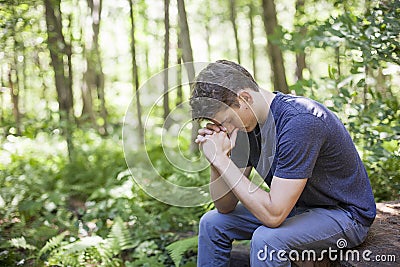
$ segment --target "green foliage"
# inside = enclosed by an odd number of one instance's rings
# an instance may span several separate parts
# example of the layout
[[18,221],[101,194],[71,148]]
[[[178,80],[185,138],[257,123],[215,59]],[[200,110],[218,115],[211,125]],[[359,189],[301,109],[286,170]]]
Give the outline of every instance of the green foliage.
[[[42,266],[44,262],[61,265],[82,266],[91,263],[116,266],[124,262],[133,266],[159,266],[172,265],[172,261],[168,256],[165,246],[175,239],[175,232],[194,232],[197,228],[198,218],[205,212],[203,207],[182,209],[165,205],[151,198],[136,185],[126,168],[119,140],[111,136],[107,138],[101,137],[92,131],[82,131],[76,130],[75,137],[77,158],[83,161],[76,160],[76,165],[69,162],[65,153],[65,143],[58,135],[38,134],[34,139],[9,136],[2,144],[0,167],[1,172],[0,181],[0,212],[1,216],[0,227],[1,232],[0,239],[6,252],[0,258],[0,265],[12,266],[22,260],[37,259],[36,266]],[[156,157],[163,155],[155,153],[154,159],[161,169],[170,169],[169,163]],[[198,183],[195,179],[204,179],[204,174],[184,182],[188,185]],[[14,246],[8,242],[14,238],[20,238],[21,234],[28,242],[14,242]],[[178,179],[171,169],[165,173],[169,179]],[[36,246],[38,250],[26,249],[30,246]],[[184,180],[183,174],[178,178]]]
[[358,68],[368,65],[374,68],[378,67],[381,61],[400,64],[400,43],[398,37],[400,30],[400,23],[398,19],[400,15],[400,5],[399,1],[392,0],[390,1],[378,1],[374,2],[374,7],[366,13],[364,17],[358,17],[348,11],[338,17],[330,19],[310,32],[310,38],[309,45],[317,47],[337,47],[343,44],[349,49],[357,50],[362,52],[361,58],[355,58],[353,62],[354,65],[351,72],[356,73],[360,72]]
[[40,259],[43,255],[48,253],[49,252],[53,251],[60,246],[63,240],[67,234],[67,232],[64,232],[60,234],[49,239],[39,252],[38,256]]
[[62,180],[64,187],[69,194],[85,199],[97,188],[101,187],[105,188],[115,183],[114,178],[120,172],[126,168],[124,157],[121,144],[112,139],[107,140],[103,139],[93,131],[86,132],[80,131],[75,131],[74,134],[75,145],[76,147],[71,161],[67,163],[61,174]]
[[46,262],[51,265],[72,266],[87,266],[90,264],[94,264],[97,266],[119,266],[120,261],[115,256],[126,250],[134,248],[138,245],[139,241],[133,238],[126,224],[120,218],[116,218],[113,223],[106,239],[99,236],[88,236],[79,238],[74,241],[75,237],[70,236],[68,241],[64,241],[67,233],[63,233],[49,240],[44,247],[40,250],[39,257],[44,257]]
[[122,220],[119,216],[114,221],[109,234],[108,233],[107,243],[109,244],[110,248],[113,252],[114,256],[115,255],[121,252],[121,251],[134,248],[139,245],[139,241],[138,240],[134,240],[127,226]]
[[195,236],[193,237],[192,237],[176,241],[167,246],[167,249],[176,267],[181,266],[180,264],[185,252],[192,250],[197,251],[198,242],[198,238],[199,237]]
[[9,239],[9,243],[10,247],[19,248],[30,250],[34,250],[38,249],[34,246],[27,243],[24,237],[19,237],[21,238],[14,238],[10,240]]

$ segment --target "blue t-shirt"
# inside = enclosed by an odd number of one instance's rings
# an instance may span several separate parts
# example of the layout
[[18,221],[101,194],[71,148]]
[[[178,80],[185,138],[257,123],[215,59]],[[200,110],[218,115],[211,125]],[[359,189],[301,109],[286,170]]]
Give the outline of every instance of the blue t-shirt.
[[355,219],[367,226],[371,225],[376,215],[376,208],[371,187],[367,173],[353,142],[348,132],[342,123],[329,109],[317,102],[307,98],[283,94],[278,92],[271,104],[268,119],[263,125],[259,125],[250,133],[239,132],[235,147],[232,151],[232,159],[238,167],[254,166],[270,187],[273,176],[288,179],[299,179],[308,178],[307,183],[296,205],[306,207],[340,207],[350,212]]

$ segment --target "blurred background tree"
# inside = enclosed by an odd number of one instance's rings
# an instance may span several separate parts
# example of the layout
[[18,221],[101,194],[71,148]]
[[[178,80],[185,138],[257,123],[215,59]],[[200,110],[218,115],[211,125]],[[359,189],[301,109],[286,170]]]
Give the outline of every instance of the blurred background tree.
[[[310,97],[323,103],[337,114],[350,132],[367,169],[377,201],[398,199],[400,192],[400,121],[399,117],[400,75],[400,2],[395,0],[340,1],[336,0],[231,0],[227,1],[157,0],[0,0],[0,265],[11,266],[17,265],[38,266],[48,265],[171,266],[175,264],[167,252],[166,246],[181,237],[196,234],[199,217],[213,205],[190,208],[171,207],[151,198],[130,178],[121,146],[123,117],[131,99],[135,97],[139,143],[144,139],[143,115],[153,104],[146,101],[152,92],[139,89],[151,76],[170,66],[187,62],[177,75],[176,81],[193,80],[195,71],[192,61],[214,61],[223,58],[239,62],[252,72],[263,88]],[[201,185],[208,182],[208,171],[193,173],[177,172],[166,159],[162,148],[154,136],[147,136],[147,152],[167,180],[185,186]],[[184,84],[166,95],[149,118],[156,130],[171,127],[171,123],[164,124],[170,112],[188,100],[190,85]],[[198,150],[193,141],[198,126],[194,124],[180,147],[187,155]],[[147,170],[142,156],[144,148],[139,144],[134,152],[138,172]],[[194,266],[196,254],[192,250],[179,259],[181,265]],[[163,83],[165,91],[171,82],[166,78]]]

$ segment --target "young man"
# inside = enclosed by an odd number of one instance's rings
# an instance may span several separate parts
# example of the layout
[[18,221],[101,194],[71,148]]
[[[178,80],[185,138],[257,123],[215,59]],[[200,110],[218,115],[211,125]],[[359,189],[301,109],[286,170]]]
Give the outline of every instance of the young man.
[[[343,241],[348,249],[362,243],[376,215],[376,210],[373,195],[367,174],[349,134],[336,116],[321,104],[307,98],[269,92],[261,89],[248,72],[238,64],[225,60],[221,60],[210,64],[200,72],[193,86],[193,91],[190,101],[194,119],[206,119],[212,121],[206,127],[200,130],[196,140],[211,165],[210,190],[216,209],[206,213],[200,220],[198,256],[198,266],[228,266],[232,240],[251,239],[251,266],[290,266],[290,252],[294,250],[299,251],[312,250],[318,253],[325,249],[344,248]],[[253,166],[263,178],[270,188],[269,193],[255,185],[248,179]]]

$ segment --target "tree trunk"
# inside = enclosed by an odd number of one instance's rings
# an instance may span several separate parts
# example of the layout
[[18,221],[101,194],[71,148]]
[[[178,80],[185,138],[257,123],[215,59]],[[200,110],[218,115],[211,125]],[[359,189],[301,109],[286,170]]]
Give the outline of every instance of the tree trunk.
[[[187,69],[189,83],[193,83],[195,76],[195,72],[193,64],[193,56],[191,44],[190,40],[190,36],[185,7],[184,0],[177,0],[179,19],[180,33],[182,48],[182,57],[184,62]],[[190,151],[193,153],[198,152],[198,145],[194,141],[197,136],[199,127],[199,123],[196,121],[192,121],[192,127],[191,140]]]
[[[51,64],[54,70],[55,78],[55,82],[57,93],[60,113],[61,127],[65,136],[67,141],[69,157],[71,159],[73,151],[72,135],[71,130],[71,123],[73,115],[73,107],[72,84],[71,82],[72,78],[71,62],[70,61],[72,52],[70,45],[66,43],[62,33],[62,29],[60,4],[61,0],[44,0],[48,39],[47,42],[51,58]],[[68,60],[66,67],[63,59],[65,55]],[[68,69],[67,73],[63,70]]]
[[168,70],[169,64],[169,30],[170,26],[169,19],[169,0],[164,0],[164,24],[165,28],[164,49],[164,93],[163,95],[164,125],[168,130],[169,126],[170,125],[166,125],[167,119],[168,116],[170,112],[169,103],[169,92],[168,94],[169,84]]
[[21,135],[20,126],[20,121],[19,100],[18,79],[16,70],[13,71],[12,67],[10,67],[8,75],[9,85],[10,91],[11,101],[13,105],[13,114],[15,123],[16,133],[17,135]]
[[[206,36],[207,53],[207,58],[208,62],[211,62],[211,42],[210,44],[211,31],[209,23],[210,23],[210,19],[211,18],[207,17],[207,20],[204,26],[205,26]],[[210,8],[206,9],[209,10],[209,9]],[[207,2],[208,4],[208,1]]]
[[[12,36],[13,46],[14,49],[12,62],[9,66],[8,75],[8,79],[10,91],[11,102],[13,105],[13,115],[15,123],[16,133],[17,135],[21,135],[21,127],[20,120],[21,116],[19,107],[20,95],[20,82],[18,70],[18,56],[17,52],[20,48],[17,40],[15,35],[17,31],[14,24],[14,35]],[[13,10],[13,15],[15,15],[15,9],[11,9]]]
[[[296,54],[296,74],[297,80],[302,80],[303,78],[303,70],[307,67],[306,64],[306,57],[304,51],[301,51]],[[298,18],[304,16],[304,8],[305,0],[297,0],[296,3],[296,18]],[[303,25],[301,25],[299,31],[300,35],[304,36],[307,32],[307,28]]]
[[[92,91],[90,87],[89,86],[89,82],[91,79],[91,77],[89,78],[90,75],[87,70],[86,70],[83,75],[83,79],[84,81],[81,87],[81,94],[83,106],[82,107],[81,120],[85,121],[89,120],[93,126],[97,128],[96,120],[95,115],[93,109],[93,102]],[[85,48],[83,48],[84,52],[83,53],[85,58]],[[87,60],[87,62],[86,61],[88,67],[89,65]]]
[[341,70],[340,55],[340,46],[337,46],[335,49],[336,62],[337,66],[338,75],[340,78],[341,74]]
[[[146,79],[149,79],[151,76],[151,69],[149,61],[150,61],[149,56],[150,51],[149,50],[149,45],[147,41],[143,44],[144,49],[146,69]],[[142,15],[144,17],[143,22],[143,33],[146,37],[147,36],[151,34],[148,32],[148,20],[147,15],[144,10],[143,12],[145,13]],[[146,6],[145,8],[147,8]]]
[[51,111],[49,105],[49,101],[47,97],[48,86],[45,80],[45,76],[46,68],[45,64],[41,61],[38,50],[35,53],[34,59],[35,57],[35,62],[39,69],[38,74],[39,77],[41,82],[41,86],[43,87],[43,90],[41,94],[41,98],[45,101],[45,109],[48,114],[49,117],[51,117]]
[[229,0],[230,14],[230,20],[233,28],[235,40],[236,50],[236,54],[238,63],[240,64],[240,45],[239,40],[237,27],[236,22],[236,4],[235,0]]
[[[29,86],[27,86],[28,84],[28,65],[27,61],[28,55],[27,49],[25,46],[23,49],[23,54],[22,71],[23,77],[21,86],[19,87],[21,92],[21,88],[22,89],[24,98],[22,107],[23,106],[26,110],[26,106],[29,100],[28,99],[28,90]],[[23,111],[22,113],[24,113],[24,108]]]
[[[177,0],[178,2],[178,9],[179,19],[180,33],[182,48],[182,54],[183,62],[186,63],[193,62],[193,55],[191,43],[190,38],[189,28],[188,25],[186,12],[185,7],[184,0]],[[185,64],[188,68],[187,72],[188,72],[189,83],[193,81],[195,77],[195,73],[193,64]]]
[[[71,72],[67,73],[64,72],[65,67],[63,57],[64,55],[69,57],[70,51],[69,44],[66,43],[62,32],[60,5],[60,0],[44,0],[46,8],[46,19],[48,31],[48,47],[50,51],[52,65],[54,70],[56,87],[58,96],[58,100],[60,107],[60,111],[65,112],[63,116],[67,116],[71,115],[73,106],[72,89],[69,78],[72,73]],[[59,49],[61,44],[65,48]]]
[[182,59],[182,48],[181,39],[179,35],[179,30],[178,32],[177,41],[178,45],[177,54],[177,65],[178,63],[177,70],[177,91],[176,106],[178,106],[178,107],[182,104],[183,100],[183,95],[182,84],[182,65],[181,67]]
[[[283,57],[280,49],[278,45],[274,44],[270,41],[268,41],[268,46],[267,46],[272,70],[272,74],[274,86],[274,90],[280,91],[284,93],[289,93],[286,77]],[[267,37],[271,36],[274,32],[278,25],[274,0],[263,0],[263,19],[266,33]]]
[[[364,78],[363,95],[363,104],[365,109],[368,109],[368,103],[367,99],[368,87],[367,81],[369,76],[369,68],[367,63],[365,63],[364,64]],[[365,62],[365,58],[364,57],[364,62]]]
[[[383,68],[381,67],[379,67],[377,71],[376,80],[376,90],[381,93],[384,98],[389,97],[385,94],[389,93],[389,94],[391,93],[390,88],[388,88],[386,84],[387,80],[387,76],[383,75]],[[394,97],[392,94],[391,97]]]
[[[14,54],[14,62],[12,66],[10,67],[9,78],[10,85],[11,95],[13,106],[13,113],[16,125],[16,131],[17,135],[21,135],[21,116],[20,105],[21,99],[20,95],[23,88],[23,79],[20,78],[21,71],[20,70],[18,60],[18,56],[17,52],[19,49],[19,45],[15,39],[14,40],[15,44],[14,49],[15,49]],[[14,66],[14,70],[13,72],[13,68]],[[14,76],[14,80],[13,78],[12,76]],[[11,74],[14,73],[14,75]]]
[[249,7],[249,13],[250,31],[250,51],[251,55],[250,55],[252,60],[253,74],[254,79],[257,80],[256,61],[256,48],[254,42],[254,24],[253,20],[254,14],[254,5],[252,0],[250,0]]
[[299,52],[296,56],[296,74],[297,80],[302,80],[303,78],[303,70],[306,69],[306,57],[304,52]]
[[87,0],[92,20],[92,38],[88,44],[87,43],[88,56],[86,57],[87,61],[87,71],[86,75],[87,81],[87,85],[90,91],[97,91],[97,96],[100,102],[99,110],[102,121],[102,125],[99,125],[99,130],[102,135],[107,135],[107,112],[105,99],[104,82],[104,76],[100,54],[99,41],[99,35],[101,18],[102,6],[102,0]]
[[[93,103],[93,96],[92,92],[93,88],[93,68],[91,68],[91,61],[89,58],[88,51],[91,47],[91,41],[87,41],[94,38],[88,38],[84,35],[87,33],[83,30],[86,29],[85,19],[81,26],[80,31],[80,42],[82,45],[82,51],[83,49],[82,55],[85,60],[86,64],[86,68],[83,74],[82,80],[82,84],[80,87],[81,91],[82,105],[82,109],[80,119],[79,121],[85,122],[90,121],[93,127],[97,129],[96,117],[94,112]],[[80,18],[82,17],[85,18],[87,14],[82,14],[79,9],[78,12],[77,17]],[[73,1],[73,5],[77,5],[77,1]]]
[[136,102],[137,100],[137,113],[138,119],[139,139],[141,144],[144,144],[144,131],[142,121],[142,115],[140,98],[139,89],[139,80],[136,59],[136,54],[135,33],[135,24],[133,8],[133,0],[128,0],[129,2],[130,7],[131,29],[131,45],[132,67],[132,82],[134,83]]
[[145,49],[145,54],[146,70],[146,75],[147,77],[145,78],[149,79],[151,75],[151,70],[149,60],[149,46],[146,42],[144,49]]

